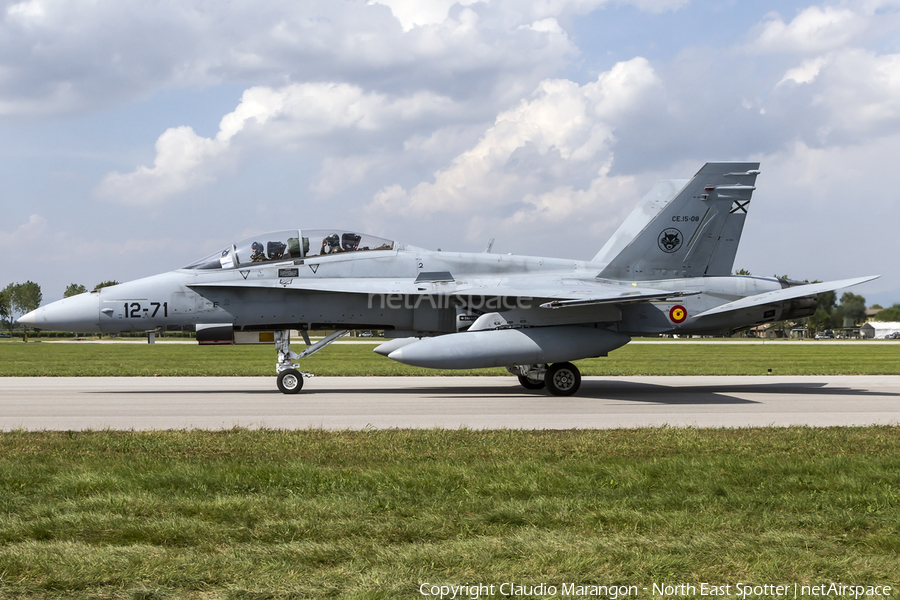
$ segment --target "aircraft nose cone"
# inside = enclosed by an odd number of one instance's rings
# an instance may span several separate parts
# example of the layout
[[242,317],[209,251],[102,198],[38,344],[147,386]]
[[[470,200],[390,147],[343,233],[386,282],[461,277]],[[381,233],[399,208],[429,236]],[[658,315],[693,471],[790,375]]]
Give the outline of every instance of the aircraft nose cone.
[[24,325],[44,330],[59,331],[88,332],[100,332],[99,314],[99,293],[85,293],[60,300],[39,308],[26,314],[19,318],[18,322]]
[[36,313],[41,309],[37,309],[26,314],[18,318],[17,322],[25,326],[34,327],[36,320]]

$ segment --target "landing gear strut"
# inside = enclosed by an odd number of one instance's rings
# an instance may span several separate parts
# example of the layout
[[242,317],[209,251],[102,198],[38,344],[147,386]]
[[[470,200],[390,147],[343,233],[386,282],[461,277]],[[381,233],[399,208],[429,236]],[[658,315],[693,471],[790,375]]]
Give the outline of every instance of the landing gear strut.
[[519,382],[526,390],[539,390],[545,387],[544,377],[548,366],[544,364],[536,364],[534,365],[516,365],[507,367],[507,371],[517,376]]
[[311,373],[298,370],[299,365],[293,361],[312,355],[347,334],[350,330],[342,330],[336,331],[314,344],[310,345],[308,336],[304,330],[302,333],[308,348],[299,354],[290,349],[290,330],[275,331],[275,344],[278,355],[278,361],[276,365],[276,371],[278,372],[277,385],[281,392],[287,394],[296,394],[303,388],[303,377],[314,377]]

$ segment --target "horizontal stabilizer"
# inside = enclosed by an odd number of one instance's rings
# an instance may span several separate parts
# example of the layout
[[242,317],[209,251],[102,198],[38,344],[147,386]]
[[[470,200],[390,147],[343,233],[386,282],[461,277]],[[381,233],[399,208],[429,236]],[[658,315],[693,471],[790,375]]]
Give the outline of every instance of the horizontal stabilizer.
[[781,302],[792,299],[826,292],[858,285],[878,278],[881,275],[877,275],[806,285],[800,285],[755,295],[721,305],[696,315],[698,319],[707,316],[744,309],[756,306]]

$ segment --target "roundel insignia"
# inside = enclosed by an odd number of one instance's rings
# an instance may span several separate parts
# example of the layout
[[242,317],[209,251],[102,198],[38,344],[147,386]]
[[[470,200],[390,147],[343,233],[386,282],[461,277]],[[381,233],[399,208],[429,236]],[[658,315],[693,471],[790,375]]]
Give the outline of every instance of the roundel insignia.
[[662,232],[658,238],[658,245],[661,250],[666,253],[673,253],[680,249],[683,243],[683,237],[681,231],[675,228],[667,228]]
[[671,308],[669,313],[669,317],[672,322],[677,324],[685,321],[687,317],[687,311],[685,307],[680,305],[676,305]]

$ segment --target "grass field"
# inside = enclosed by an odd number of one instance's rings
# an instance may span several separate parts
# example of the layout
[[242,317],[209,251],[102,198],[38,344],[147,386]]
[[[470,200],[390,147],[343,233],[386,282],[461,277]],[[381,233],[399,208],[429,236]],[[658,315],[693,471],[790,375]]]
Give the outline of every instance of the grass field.
[[[892,585],[892,597],[900,599],[900,426],[871,428],[706,430],[664,429],[545,432],[503,431],[326,431],[0,432],[0,599],[154,599],[421,598],[420,585],[555,585],[557,594],[517,594],[512,597],[562,597],[562,584],[638,586],[637,597],[650,598],[653,584],[745,584],[817,585],[821,584]],[[627,345],[607,358],[577,361],[585,375],[795,374],[900,374],[900,344],[671,344]],[[199,347],[193,344],[64,344],[0,341],[0,376],[202,375],[273,375],[275,358],[272,346]],[[372,353],[372,345],[335,345],[303,362],[303,368],[320,375],[383,375],[460,374],[407,367]],[[480,375],[506,374],[495,369],[463,372]]]
[[[863,342],[848,344],[800,344],[791,342],[708,344],[696,344],[674,341],[663,344],[629,344],[604,358],[576,361],[584,375],[747,375],[766,374],[768,369],[780,375],[900,374],[900,344],[874,344]],[[5,341],[0,344],[0,376],[273,376],[276,357],[273,346],[200,346],[191,343],[161,344],[16,342]],[[506,375],[504,368],[463,371],[430,370],[402,365],[374,353],[372,344],[335,344],[300,362],[302,369],[324,376],[429,375]]]
[[420,598],[420,584],[465,584],[582,585],[722,584],[827,584],[892,585],[895,598],[900,582],[900,428],[873,428],[712,430],[674,429],[548,432],[403,431],[325,432],[321,431],[13,432],[0,434],[0,598],[158,598],[263,599],[323,597],[346,598]]

